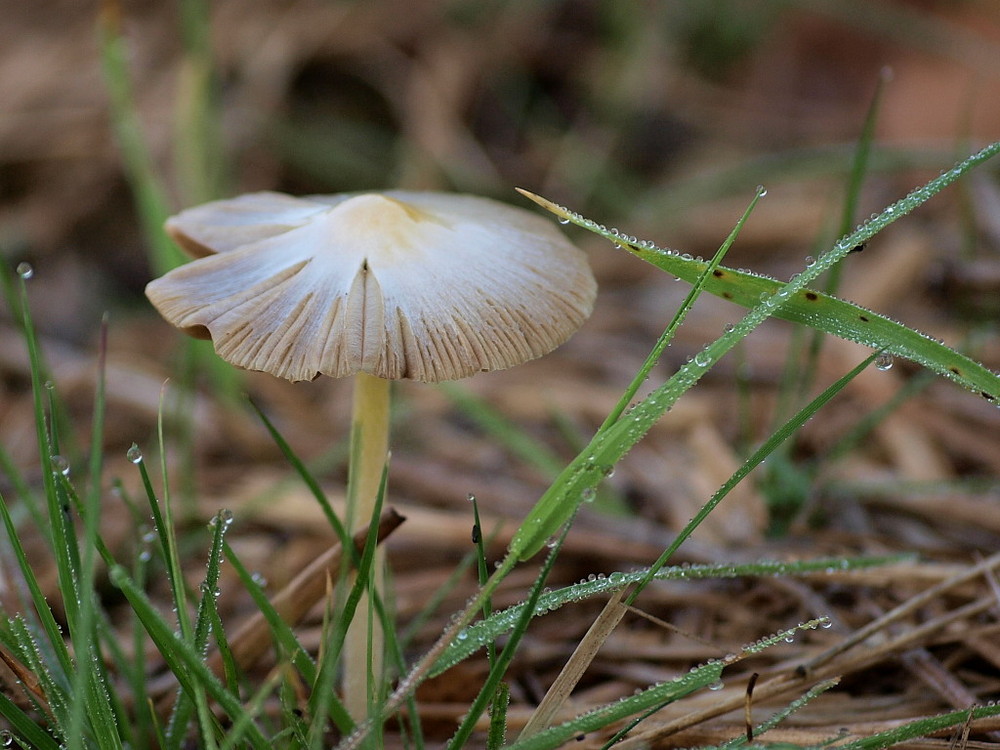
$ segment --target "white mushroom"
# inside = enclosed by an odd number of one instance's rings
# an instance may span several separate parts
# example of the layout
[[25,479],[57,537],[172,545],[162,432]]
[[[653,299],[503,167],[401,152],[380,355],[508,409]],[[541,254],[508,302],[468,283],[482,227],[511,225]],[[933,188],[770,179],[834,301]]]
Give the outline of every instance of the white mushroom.
[[[549,221],[524,210],[479,197],[427,192],[389,192],[296,198],[272,192],[255,193],[186,210],[168,220],[165,228],[174,240],[197,259],[148,284],[146,294],[167,321],[194,335],[211,338],[218,354],[237,367],[267,372],[294,381],[318,377],[355,375],[346,529],[350,530],[372,519],[388,454],[389,379],[444,380],[510,367],[549,352],[569,338],[590,314],[597,288],[583,253],[566,240]],[[344,704],[354,719],[363,719],[381,676],[381,626],[362,600],[345,638]],[[373,590],[379,591],[382,567],[376,557]]]
[[291,380],[308,380],[322,374],[338,377],[364,372],[386,379],[409,378],[428,382],[460,378],[482,371],[503,369],[542,355],[563,343],[589,316],[597,288],[583,253],[565,239],[552,223],[527,211],[479,197],[431,192],[389,192],[296,198],[266,191],[185,210],[167,221],[167,232],[185,249],[199,258],[148,284],[147,297],[168,321],[192,334],[211,338],[219,355],[241,368],[264,371]]

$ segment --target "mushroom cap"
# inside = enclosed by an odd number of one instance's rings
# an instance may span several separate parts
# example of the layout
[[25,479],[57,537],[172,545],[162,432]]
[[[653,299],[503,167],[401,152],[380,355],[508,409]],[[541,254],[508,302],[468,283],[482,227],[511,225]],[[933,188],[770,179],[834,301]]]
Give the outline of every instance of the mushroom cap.
[[590,315],[597,287],[584,255],[547,220],[525,210],[480,197],[432,192],[391,191],[298,198],[272,192],[253,193],[184,210],[166,222],[167,233],[196,259],[147,284],[147,297],[167,321],[192,335],[211,338],[217,353],[231,364],[293,380],[310,380],[322,374],[340,378],[361,371],[386,379],[408,378],[428,382],[457,379],[482,371],[504,369],[542,355],[562,344]]

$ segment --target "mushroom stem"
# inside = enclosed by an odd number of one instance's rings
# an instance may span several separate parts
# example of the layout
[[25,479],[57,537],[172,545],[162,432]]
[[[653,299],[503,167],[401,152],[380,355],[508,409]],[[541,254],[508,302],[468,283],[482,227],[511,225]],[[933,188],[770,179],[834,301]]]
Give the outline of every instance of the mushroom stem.
[[[371,521],[388,453],[390,381],[360,372],[354,376],[351,438],[352,442],[347,499],[347,525],[349,533]],[[345,708],[357,722],[368,717],[370,698],[375,697],[382,674],[384,637],[380,623],[365,594],[360,601],[348,629],[343,649],[344,663],[343,683]],[[373,589],[381,595],[384,587],[384,553],[378,548],[373,563]]]

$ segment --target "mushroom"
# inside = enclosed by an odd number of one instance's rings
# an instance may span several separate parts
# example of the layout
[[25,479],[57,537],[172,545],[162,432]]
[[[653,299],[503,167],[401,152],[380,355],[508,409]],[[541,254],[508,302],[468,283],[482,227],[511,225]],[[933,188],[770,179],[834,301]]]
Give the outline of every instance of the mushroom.
[[298,198],[272,192],[254,193],[185,210],[166,221],[168,235],[197,259],[147,284],[146,295],[166,320],[190,334],[212,340],[216,353],[231,364],[295,381],[354,375],[352,434],[358,441],[350,471],[347,528],[371,516],[387,457],[390,380],[405,378],[428,382],[462,378],[481,371],[505,369],[547,353],[567,340],[590,314],[597,287],[583,253],[562,236],[551,222],[527,211],[484,198],[433,192],[388,191]]
[[241,368],[264,371],[293,381],[313,379],[321,374],[339,377],[363,372],[384,379],[408,378],[428,382],[463,378],[476,372],[504,369],[547,353],[565,341],[590,314],[596,286],[582,253],[565,239],[550,222],[526,211],[479,197],[439,193],[392,191],[381,194],[346,194],[297,198],[274,193],[255,193],[186,210],[166,221],[167,231],[180,246],[200,259],[151,282],[145,292],[167,321],[193,335],[211,338],[220,357]]

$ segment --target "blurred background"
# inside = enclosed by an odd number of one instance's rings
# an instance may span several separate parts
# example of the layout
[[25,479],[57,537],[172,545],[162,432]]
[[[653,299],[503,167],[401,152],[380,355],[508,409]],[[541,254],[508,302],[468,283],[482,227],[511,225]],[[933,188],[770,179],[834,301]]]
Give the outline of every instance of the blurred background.
[[[65,271],[81,285],[66,280],[59,312],[48,310],[68,339],[86,338],[105,297],[138,304],[150,271],[109,113],[109,95],[101,74],[99,15],[122,32],[142,130],[173,209],[245,191],[331,192],[401,186],[478,193],[525,205],[512,188],[525,187],[634,234],[695,253],[717,246],[759,182],[771,190],[736,251],[756,268],[790,250],[800,259],[837,215],[849,156],[881,73],[891,72],[878,122],[878,148],[861,212],[866,216],[972,145],[1000,137],[1000,8],[989,0],[899,0],[874,4],[858,0],[683,0],[631,3],[590,0],[528,2],[418,0],[209,2],[207,40],[191,40],[197,25],[182,16],[200,4],[132,1],[105,4],[60,0],[1,2],[0,233],[5,257],[37,261],[48,284]],[[203,43],[210,48],[210,150],[185,154],[182,126],[203,62],[184,51]],[[641,265],[604,249],[593,256],[605,279],[644,273]]]

